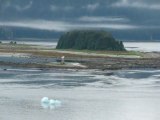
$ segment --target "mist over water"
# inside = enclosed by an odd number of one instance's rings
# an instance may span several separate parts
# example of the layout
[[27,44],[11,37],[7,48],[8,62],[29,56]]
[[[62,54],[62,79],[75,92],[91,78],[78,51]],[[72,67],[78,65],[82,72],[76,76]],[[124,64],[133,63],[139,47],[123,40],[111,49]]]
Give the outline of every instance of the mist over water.
[[[159,119],[160,99],[160,70],[130,70],[114,71],[114,75],[108,76],[107,77],[105,73],[108,71],[88,70],[69,70],[58,69],[46,70],[32,69],[14,68],[8,67],[7,71],[3,71],[4,67],[1,67],[0,72],[0,89],[1,93],[0,98],[0,120],[42,120],[46,119],[71,120],[90,120],[88,119],[97,120],[130,120],[143,120],[141,119],[150,120],[154,120]],[[49,108],[45,109],[40,105],[40,99],[45,96],[62,101],[62,106],[55,108]]]

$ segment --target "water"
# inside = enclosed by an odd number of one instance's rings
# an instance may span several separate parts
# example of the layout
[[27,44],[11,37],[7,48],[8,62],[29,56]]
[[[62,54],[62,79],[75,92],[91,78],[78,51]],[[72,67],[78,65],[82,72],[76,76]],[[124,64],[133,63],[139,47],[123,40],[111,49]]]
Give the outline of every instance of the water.
[[160,48],[159,45],[160,47],[160,42],[124,42],[124,45],[127,50],[139,51],[144,52],[160,52]]
[[[4,67],[1,66],[0,71],[0,120],[67,120],[156,120],[160,119],[160,80],[160,70],[128,70],[114,71],[114,75],[110,76],[105,76],[106,71],[90,70],[67,70],[57,69],[45,70],[31,69],[17,68],[7,67],[8,71],[3,71]],[[40,99],[45,96],[62,101],[62,105],[58,107],[50,107],[45,109],[41,106]]]
[[9,54],[5,53],[0,53],[0,62],[4,62],[15,63],[20,64],[35,63],[42,63],[40,64],[45,63],[56,62],[56,58],[54,57],[46,58],[39,56],[35,57],[37,56],[33,56],[29,54],[14,53]]
[[[105,75],[106,71],[90,70],[72,70],[54,69],[46,70],[32,69],[7,67],[1,66],[0,69],[0,120],[53,120],[51,119],[60,120],[160,120],[160,70],[128,70],[114,71],[114,75],[110,76]],[[24,54],[0,54],[0,60],[9,62],[22,63],[38,62],[43,63],[56,61],[54,58],[46,59],[38,57],[32,58],[28,55]],[[143,51],[159,51],[159,43],[135,43],[131,42],[129,43],[124,43],[128,50]],[[62,106],[49,106],[44,108],[41,104],[41,98],[45,96],[62,101]],[[52,47],[51,43],[33,43],[36,45],[43,46]],[[33,44],[29,42],[26,44]],[[7,68],[7,71],[3,70]]]

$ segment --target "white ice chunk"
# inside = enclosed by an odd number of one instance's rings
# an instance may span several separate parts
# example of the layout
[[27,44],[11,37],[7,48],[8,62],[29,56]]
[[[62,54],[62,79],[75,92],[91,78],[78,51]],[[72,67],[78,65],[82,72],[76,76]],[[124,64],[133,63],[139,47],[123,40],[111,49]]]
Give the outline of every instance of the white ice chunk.
[[47,97],[43,97],[41,100],[41,106],[45,109],[49,109],[47,108],[53,109],[57,107],[60,107],[61,105],[61,101],[52,99],[48,100],[50,99]]
[[45,103],[41,103],[41,106],[45,109],[47,109],[51,106],[49,104]]
[[53,101],[55,102],[55,105],[61,105],[61,101],[57,100]]
[[41,99],[41,103],[44,103],[49,104],[49,98],[48,97],[44,97]]
[[55,105],[55,100],[51,99],[50,98],[49,104],[51,105]]
[[49,101],[50,105],[60,106],[61,105],[61,101],[52,99]]

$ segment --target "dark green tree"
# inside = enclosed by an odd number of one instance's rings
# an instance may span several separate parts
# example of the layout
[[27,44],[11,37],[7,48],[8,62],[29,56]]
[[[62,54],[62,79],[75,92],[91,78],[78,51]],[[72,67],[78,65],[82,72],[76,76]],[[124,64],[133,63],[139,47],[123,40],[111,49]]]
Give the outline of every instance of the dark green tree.
[[59,49],[72,49],[85,50],[83,49],[90,50],[102,50],[119,51],[124,51],[125,49],[123,45],[122,41],[116,41],[111,34],[105,31],[86,30],[82,31],[83,30],[79,31],[74,31],[68,32],[61,36],[58,43],[56,48]]

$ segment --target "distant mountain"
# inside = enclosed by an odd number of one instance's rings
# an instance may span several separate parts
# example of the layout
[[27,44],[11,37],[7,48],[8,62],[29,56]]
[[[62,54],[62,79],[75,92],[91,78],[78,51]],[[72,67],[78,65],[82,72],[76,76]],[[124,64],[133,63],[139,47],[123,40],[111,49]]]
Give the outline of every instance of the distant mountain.
[[[4,28],[0,27],[0,40],[10,40],[14,39],[16,40],[22,38],[29,38],[44,39],[53,40],[57,39],[58,40],[61,35],[65,33],[66,32],[60,32],[49,30],[43,30],[27,28],[13,27],[6,27]],[[145,34],[147,33],[142,30],[140,31],[118,31],[110,30],[110,31],[116,39],[123,41],[158,41],[160,40],[160,36],[159,36],[158,32],[155,31],[155,33],[151,35],[149,34]],[[148,33],[152,32],[154,31],[148,31]]]
[[0,39],[3,40],[18,40],[16,39],[20,40],[22,38],[31,38],[35,39],[34,38],[38,39],[51,40],[51,39],[53,40],[57,38],[59,38],[59,36],[63,33],[53,32],[55,31],[43,30],[31,29],[27,28],[24,28],[10,27],[5,28],[7,27],[3,28],[4,29],[0,28]]

